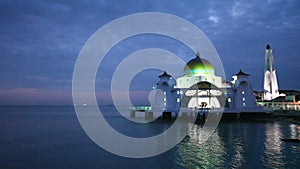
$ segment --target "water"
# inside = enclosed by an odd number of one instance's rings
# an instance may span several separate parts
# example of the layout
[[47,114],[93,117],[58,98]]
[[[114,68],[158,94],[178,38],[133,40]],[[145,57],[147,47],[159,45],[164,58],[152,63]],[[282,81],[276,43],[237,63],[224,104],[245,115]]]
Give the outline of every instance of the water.
[[[202,126],[195,125],[191,130],[188,136],[182,142],[172,149],[165,153],[155,157],[140,159],[132,159],[117,156],[105,151],[92,142],[84,132],[81,127],[76,117],[73,107],[69,106],[8,106],[0,108],[0,168],[99,168],[174,168],[297,168],[300,164],[300,143],[284,142],[280,138],[295,138],[299,136],[296,129],[296,125],[282,122],[221,122],[218,128],[211,138],[204,144],[200,144],[197,135]],[[119,117],[111,107],[102,108],[106,117],[113,127],[124,133],[130,134],[134,125]],[[134,135],[138,137],[144,137],[157,134],[170,125],[169,123],[161,123],[157,124],[142,125],[136,130]]]

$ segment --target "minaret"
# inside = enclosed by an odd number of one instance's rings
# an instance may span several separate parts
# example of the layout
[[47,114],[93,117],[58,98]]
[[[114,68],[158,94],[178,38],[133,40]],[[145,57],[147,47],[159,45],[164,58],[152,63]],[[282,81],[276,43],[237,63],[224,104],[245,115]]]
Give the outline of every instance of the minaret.
[[279,96],[278,85],[276,74],[274,66],[274,61],[272,51],[269,44],[267,44],[265,54],[265,58],[264,77],[264,100],[271,100],[276,98]]
[[[176,80],[170,75],[169,75],[165,70],[163,74],[159,76],[160,80],[159,81],[154,88],[157,89],[161,90],[163,93],[163,106],[164,111],[171,112],[176,112],[179,110],[180,106],[180,98],[181,100],[180,90],[176,88],[174,88],[176,85]],[[160,102],[161,102],[161,98],[156,98],[156,102],[157,102],[156,106],[162,106]],[[155,95],[159,97],[161,96],[159,95]]]

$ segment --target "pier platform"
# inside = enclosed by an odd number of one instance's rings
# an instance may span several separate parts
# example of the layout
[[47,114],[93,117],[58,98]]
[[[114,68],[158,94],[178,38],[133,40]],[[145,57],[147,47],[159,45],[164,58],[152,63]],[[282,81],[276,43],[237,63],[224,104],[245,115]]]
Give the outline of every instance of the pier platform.
[[130,117],[133,118],[138,117],[136,116],[141,117],[141,116],[147,119],[162,118],[160,119],[170,120],[176,118],[197,118],[197,121],[204,121],[206,120],[209,113],[213,113],[218,115],[219,117],[220,115],[221,120],[231,120],[246,119],[265,118],[272,117],[273,113],[274,112],[270,110],[256,109],[237,109],[233,110],[225,109],[199,109],[181,108],[179,112],[178,111],[162,111],[158,116],[152,109],[151,111],[151,106],[135,106],[137,107],[132,107],[130,111]]

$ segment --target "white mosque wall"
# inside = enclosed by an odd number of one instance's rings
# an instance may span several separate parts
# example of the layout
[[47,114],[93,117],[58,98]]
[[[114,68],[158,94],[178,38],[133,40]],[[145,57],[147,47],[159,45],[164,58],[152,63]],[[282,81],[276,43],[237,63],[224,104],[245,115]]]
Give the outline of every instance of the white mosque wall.
[[183,76],[179,78],[177,78],[176,83],[177,83],[176,88],[189,88],[193,85],[203,81],[205,81],[215,85],[216,86],[220,88],[222,87],[222,78],[218,76],[212,75],[208,75],[210,76]]
[[227,101],[229,101],[229,109],[235,110],[233,109],[238,109],[241,111],[249,109],[258,109],[258,108],[255,101],[255,97],[253,93],[253,90],[249,81],[248,80],[248,75],[239,75],[233,77],[234,81],[232,88],[226,89],[228,90]]

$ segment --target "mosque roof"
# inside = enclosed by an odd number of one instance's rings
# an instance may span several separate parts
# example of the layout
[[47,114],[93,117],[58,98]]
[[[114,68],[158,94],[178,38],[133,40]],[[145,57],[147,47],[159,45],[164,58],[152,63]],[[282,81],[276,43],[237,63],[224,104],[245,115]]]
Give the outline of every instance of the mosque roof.
[[206,76],[210,74],[214,75],[215,74],[213,65],[207,60],[203,58],[200,58],[200,54],[198,51],[195,58],[190,60],[186,65],[184,68],[184,75],[202,76]]

